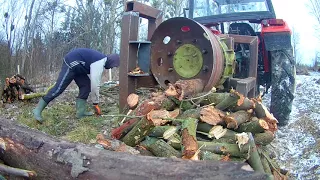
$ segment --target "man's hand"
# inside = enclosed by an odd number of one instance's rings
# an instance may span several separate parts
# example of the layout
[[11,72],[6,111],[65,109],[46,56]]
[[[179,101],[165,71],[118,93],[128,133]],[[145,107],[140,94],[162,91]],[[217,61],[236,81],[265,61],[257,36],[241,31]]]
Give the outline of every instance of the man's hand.
[[97,115],[101,115],[102,114],[101,111],[100,106],[99,108],[98,104],[93,104],[96,116]]

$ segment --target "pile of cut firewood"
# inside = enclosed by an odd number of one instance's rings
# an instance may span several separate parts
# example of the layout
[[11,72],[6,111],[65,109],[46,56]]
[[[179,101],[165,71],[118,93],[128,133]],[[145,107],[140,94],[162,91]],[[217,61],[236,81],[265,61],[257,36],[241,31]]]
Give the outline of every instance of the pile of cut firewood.
[[155,92],[151,93],[149,98],[142,101],[140,97],[136,94],[130,94],[127,99],[129,112],[121,118],[121,125],[112,131],[112,138],[123,141],[122,147],[133,147],[145,150],[151,152],[153,156],[162,157],[173,157],[194,160],[206,160],[247,162],[253,170],[269,174],[276,179],[281,179],[285,178],[287,174],[280,169],[270,156],[267,147],[274,139],[278,121],[268,110],[263,104],[261,98],[255,98],[249,99],[238,92],[234,90],[227,92],[218,92],[214,89],[208,92],[203,92],[204,86],[200,79],[194,79],[192,80],[181,80],[169,85],[165,91]]
[[11,77],[7,77],[4,84],[1,88],[0,98],[3,103],[11,103],[17,100],[27,100],[35,98],[44,96],[54,85],[50,86],[46,91],[47,92],[42,92],[36,93],[34,89],[29,86],[31,85],[27,83],[26,78],[19,74],[17,74]]
[[34,91],[26,81],[26,78],[19,74],[17,74],[10,77],[6,77],[4,85],[1,91],[1,100],[4,102],[12,103],[13,102],[16,100],[20,100],[24,99],[24,95],[27,94],[29,94]]

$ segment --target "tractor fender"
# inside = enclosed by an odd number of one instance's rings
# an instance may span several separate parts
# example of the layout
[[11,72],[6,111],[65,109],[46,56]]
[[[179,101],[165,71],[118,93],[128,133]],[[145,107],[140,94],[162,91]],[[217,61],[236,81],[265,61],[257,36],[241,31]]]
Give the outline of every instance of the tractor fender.
[[289,32],[273,32],[271,33],[263,33],[262,36],[266,51],[270,51],[281,50],[290,49],[292,48],[291,41],[291,33]]

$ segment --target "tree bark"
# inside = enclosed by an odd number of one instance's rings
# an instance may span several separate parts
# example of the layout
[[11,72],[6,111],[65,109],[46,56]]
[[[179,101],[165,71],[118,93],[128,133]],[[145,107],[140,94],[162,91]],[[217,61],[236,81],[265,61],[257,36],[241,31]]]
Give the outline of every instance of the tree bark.
[[231,114],[224,117],[224,121],[226,122],[227,126],[227,128],[232,129],[238,129],[239,125],[241,125],[241,124],[246,122],[250,120],[251,116],[252,115],[248,112],[246,111],[242,111],[242,110]]
[[213,153],[224,155],[228,155],[229,154],[234,157],[248,158],[248,152],[241,152],[237,144],[228,143],[216,142],[210,142],[198,141],[198,146],[203,148],[200,149],[204,151],[204,150],[209,151]]
[[227,95],[225,99],[215,106],[215,108],[222,110],[222,111],[228,108],[232,108],[242,103],[241,99],[242,101],[243,96],[234,90],[230,90],[232,91]]
[[146,139],[140,143],[141,145],[145,147],[155,155],[155,156],[160,157],[181,157],[181,153],[173,148],[173,147],[166,143],[164,140],[153,137],[146,137]]
[[239,125],[239,128],[235,131],[240,132],[250,132],[254,134],[259,133],[265,132],[264,131],[269,129],[269,127],[267,123],[265,123],[267,122],[261,119],[253,118],[251,119],[253,120]]
[[[196,131],[198,120],[193,118],[188,118],[182,122],[181,135],[181,145],[183,158],[189,159],[194,158],[195,154],[196,156],[196,152],[198,149],[198,145],[196,137]],[[197,157],[196,159],[198,159]]]
[[146,119],[148,118],[143,118],[134,126],[132,130],[123,137],[122,141],[126,144],[133,147],[138,144],[151,132],[154,125],[153,121]]
[[264,146],[269,144],[273,141],[275,137],[273,133],[270,131],[266,131],[262,133],[258,133],[254,135],[254,139],[256,144],[258,145],[262,145]]
[[133,155],[121,152],[115,152],[96,148],[92,146],[79,143],[72,143],[56,139],[41,132],[27,128],[27,127],[18,125],[9,120],[1,119],[1,125],[0,137],[6,140],[6,148],[0,152],[0,158],[7,164],[13,167],[17,168],[33,170],[37,173],[36,179],[68,180],[75,179],[121,179],[125,180],[138,179],[158,179],[162,180],[175,179],[179,178],[184,179],[194,178],[201,179],[224,179],[228,180],[243,179],[267,179],[267,175],[251,171],[245,170],[246,163],[221,162],[207,161],[188,161],[181,159],[164,158]]

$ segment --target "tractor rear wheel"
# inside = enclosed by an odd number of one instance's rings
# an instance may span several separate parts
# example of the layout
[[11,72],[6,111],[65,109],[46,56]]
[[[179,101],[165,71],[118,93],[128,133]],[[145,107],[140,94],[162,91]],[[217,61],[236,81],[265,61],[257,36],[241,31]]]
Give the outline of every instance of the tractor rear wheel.
[[283,126],[287,125],[289,120],[290,114],[292,110],[292,103],[294,98],[295,86],[296,76],[295,61],[293,55],[292,49],[285,50],[278,50],[270,52],[271,68],[271,99],[270,110],[279,122],[279,126]]

